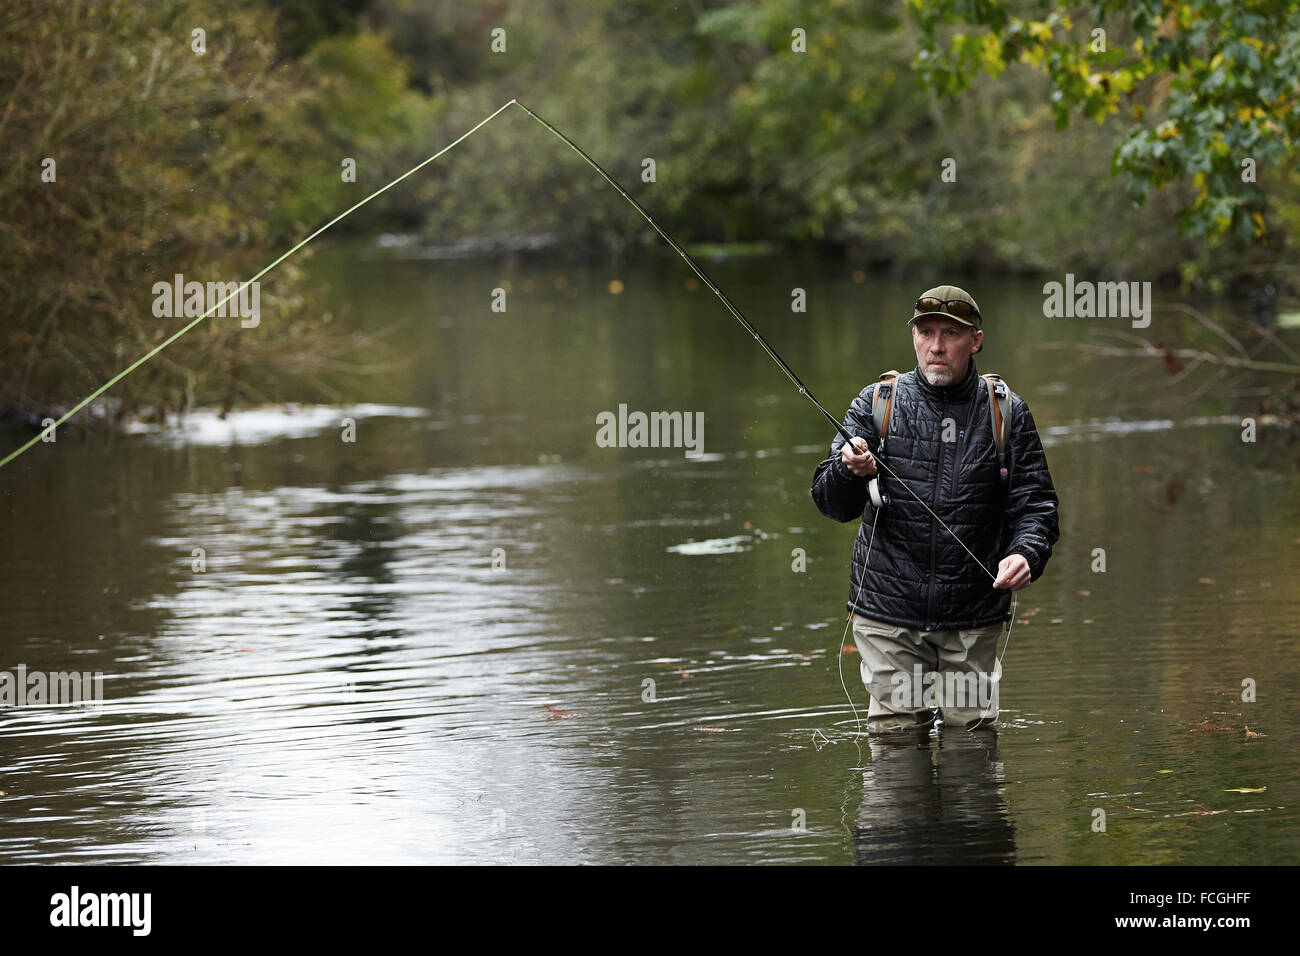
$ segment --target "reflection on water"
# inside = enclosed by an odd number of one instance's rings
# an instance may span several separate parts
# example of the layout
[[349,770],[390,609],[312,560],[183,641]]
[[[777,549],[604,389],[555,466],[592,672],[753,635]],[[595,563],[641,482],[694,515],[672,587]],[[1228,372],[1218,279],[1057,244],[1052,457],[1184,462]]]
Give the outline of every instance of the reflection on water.
[[[1104,423],[1085,379],[1008,345],[1064,335],[1015,317],[1034,289],[1002,288],[1007,338],[989,335],[987,358],[1034,405],[1062,500],[1062,542],[1045,578],[1023,594],[1007,657],[999,732],[936,732],[898,745],[858,737],[837,677],[853,526],[824,521],[809,500],[807,483],[831,436],[759,351],[666,266],[620,271],[629,290],[614,308],[604,270],[567,270],[566,292],[540,267],[503,316],[485,308],[498,266],[355,264],[340,302],[378,324],[410,315],[405,366],[344,407],[200,422],[203,442],[150,434],[38,447],[0,474],[5,547],[0,552],[0,667],[105,672],[104,707],[0,709],[0,858],[7,861],[294,862],[1284,863],[1297,861],[1297,644],[1295,445],[1275,436],[1245,447],[1222,409],[1107,408],[1127,424]],[[768,265],[757,275],[719,274],[829,406],[842,408],[875,373],[907,359],[904,332],[859,310],[864,288],[830,275],[819,288],[827,305],[792,326],[760,318],[762,301],[787,302],[795,265]],[[699,461],[653,449],[599,449],[595,415],[618,406],[704,411],[710,443]],[[906,309],[907,288],[884,283],[865,291],[880,309]],[[1244,679],[1258,683],[1258,701],[1242,702]],[[340,439],[343,418],[356,422],[355,443]],[[1093,832],[1096,808],[1106,810],[1107,832]]]
[[[971,731],[939,727],[938,733],[912,731],[869,739],[870,763],[863,775],[863,798],[853,832],[854,862],[860,865],[979,865],[1015,863],[1015,831],[1004,800],[1002,767],[997,754],[997,731],[983,728]],[[938,737],[932,753],[930,737]]]

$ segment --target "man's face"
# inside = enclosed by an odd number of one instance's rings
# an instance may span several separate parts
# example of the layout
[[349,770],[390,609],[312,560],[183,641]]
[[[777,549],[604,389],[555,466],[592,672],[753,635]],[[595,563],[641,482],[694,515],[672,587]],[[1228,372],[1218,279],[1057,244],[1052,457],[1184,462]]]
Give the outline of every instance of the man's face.
[[912,337],[918,365],[929,383],[936,386],[945,386],[965,380],[971,357],[979,348],[982,341],[982,332],[951,319],[933,316],[917,320],[912,327]]

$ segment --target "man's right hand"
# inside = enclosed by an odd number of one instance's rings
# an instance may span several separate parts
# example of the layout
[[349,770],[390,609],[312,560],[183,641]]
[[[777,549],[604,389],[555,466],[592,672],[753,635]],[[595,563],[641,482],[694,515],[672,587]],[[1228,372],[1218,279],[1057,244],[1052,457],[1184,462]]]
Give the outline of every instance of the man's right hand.
[[861,437],[854,437],[852,449],[847,442],[841,446],[841,460],[847,469],[855,475],[862,477],[875,475],[877,471],[876,461],[868,449],[867,441]]

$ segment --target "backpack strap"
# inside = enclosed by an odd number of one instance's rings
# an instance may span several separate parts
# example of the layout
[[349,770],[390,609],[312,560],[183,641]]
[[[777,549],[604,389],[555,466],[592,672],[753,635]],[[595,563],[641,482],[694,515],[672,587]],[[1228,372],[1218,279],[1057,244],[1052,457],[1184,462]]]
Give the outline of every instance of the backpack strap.
[[987,373],[981,376],[985,383],[988,393],[992,431],[996,442],[1000,467],[1000,476],[1004,482],[1008,480],[1008,470],[1006,465],[1008,437],[1011,415],[1010,389],[997,373]]
[[872,415],[876,429],[881,438],[882,444],[887,434],[893,407],[897,379],[901,374],[896,370],[890,370],[881,374],[880,383],[873,394]]

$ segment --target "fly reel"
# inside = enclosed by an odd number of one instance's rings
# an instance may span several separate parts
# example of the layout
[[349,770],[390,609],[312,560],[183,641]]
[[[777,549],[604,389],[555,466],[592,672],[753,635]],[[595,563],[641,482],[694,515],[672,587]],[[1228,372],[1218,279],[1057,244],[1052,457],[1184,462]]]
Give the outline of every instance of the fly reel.
[[890,501],[889,497],[880,484],[880,479],[878,475],[877,477],[871,479],[868,485],[868,492],[871,503],[876,509],[881,509],[887,507]]

